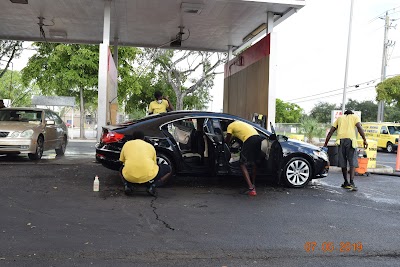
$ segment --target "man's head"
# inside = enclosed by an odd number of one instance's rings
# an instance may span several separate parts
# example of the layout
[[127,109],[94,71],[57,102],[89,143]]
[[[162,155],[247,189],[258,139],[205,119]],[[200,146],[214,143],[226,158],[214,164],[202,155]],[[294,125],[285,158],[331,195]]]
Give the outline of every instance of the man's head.
[[344,113],[344,115],[347,115],[354,114],[352,110],[346,110]]
[[0,108],[4,108],[5,107],[4,103],[2,99],[0,99]]
[[156,91],[154,94],[155,99],[157,100],[161,100],[163,95],[160,91]]
[[133,140],[137,139],[144,140],[144,133],[141,131],[136,131],[132,133],[132,138]]

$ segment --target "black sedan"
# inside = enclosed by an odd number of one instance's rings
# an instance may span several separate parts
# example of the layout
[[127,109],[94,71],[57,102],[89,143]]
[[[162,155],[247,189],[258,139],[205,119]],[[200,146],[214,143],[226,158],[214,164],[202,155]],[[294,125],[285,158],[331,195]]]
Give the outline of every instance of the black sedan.
[[230,144],[223,143],[227,127],[233,121],[238,120],[246,122],[252,125],[264,139],[262,147],[263,155],[258,163],[257,175],[270,176],[278,182],[283,181],[288,187],[304,187],[311,179],[327,177],[329,168],[328,154],[319,147],[272,133],[256,124],[239,117],[228,114],[198,111],[177,111],[149,116],[142,119],[115,126],[103,126],[101,140],[96,145],[96,159],[108,168],[118,170],[121,166],[119,160],[120,152],[125,142],[131,140],[133,131],[143,131],[147,141],[153,144],[156,149],[159,162],[170,165],[174,174],[195,175],[242,175],[238,160],[241,147],[241,142],[235,138]]

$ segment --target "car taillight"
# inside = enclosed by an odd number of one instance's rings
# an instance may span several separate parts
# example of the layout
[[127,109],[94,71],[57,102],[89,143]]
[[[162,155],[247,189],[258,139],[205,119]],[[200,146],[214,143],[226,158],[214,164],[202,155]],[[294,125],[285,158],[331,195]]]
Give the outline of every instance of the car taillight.
[[124,134],[119,133],[111,131],[108,132],[103,134],[102,138],[102,142],[105,143],[110,143],[117,142],[123,139],[124,138]]

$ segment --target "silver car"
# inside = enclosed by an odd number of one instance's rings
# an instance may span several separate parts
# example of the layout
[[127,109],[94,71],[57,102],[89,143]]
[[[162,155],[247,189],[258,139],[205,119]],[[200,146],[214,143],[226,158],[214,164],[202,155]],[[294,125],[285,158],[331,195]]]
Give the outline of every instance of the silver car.
[[44,151],[54,149],[57,155],[64,155],[68,140],[68,131],[66,125],[56,113],[48,109],[32,108],[2,108],[0,111],[0,154],[27,154],[31,160],[40,160]]

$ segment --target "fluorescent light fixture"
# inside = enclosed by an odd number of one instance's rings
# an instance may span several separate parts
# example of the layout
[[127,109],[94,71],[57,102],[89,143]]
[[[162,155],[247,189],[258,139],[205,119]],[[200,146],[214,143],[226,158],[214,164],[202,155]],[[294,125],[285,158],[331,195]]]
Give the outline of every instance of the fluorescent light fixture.
[[56,30],[50,29],[49,31],[50,37],[57,39],[66,39],[67,37],[67,33],[63,30]]
[[266,30],[267,25],[265,24],[267,23],[263,23],[254,30],[249,34],[245,37],[244,37],[242,41],[245,42],[253,38],[258,35],[258,34],[264,30]]
[[204,6],[203,4],[197,3],[185,3],[184,1],[181,5],[181,9],[184,13],[195,14],[200,14]]
[[9,0],[13,3],[18,4],[28,4],[28,0]]

